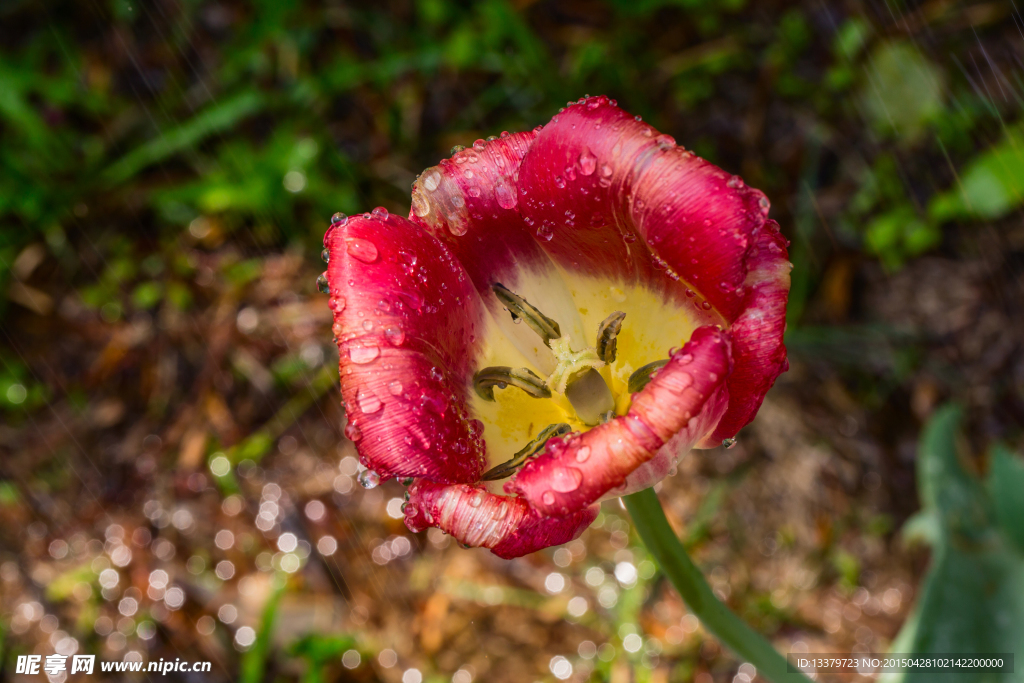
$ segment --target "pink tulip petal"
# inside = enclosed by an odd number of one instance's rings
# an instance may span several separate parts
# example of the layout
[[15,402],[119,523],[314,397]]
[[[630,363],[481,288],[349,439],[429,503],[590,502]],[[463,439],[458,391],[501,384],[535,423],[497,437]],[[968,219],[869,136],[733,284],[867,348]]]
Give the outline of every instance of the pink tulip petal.
[[665,444],[676,439],[674,447],[697,441],[713,427],[704,413],[720,415],[724,403],[719,395],[727,391],[724,384],[731,368],[729,335],[713,327],[702,327],[695,331],[692,337],[635,397],[627,414],[583,433],[550,441],[545,451],[527,463],[505,487],[506,492],[518,494],[543,514],[558,516],[574,513],[593,503],[610,491],[617,495],[626,494],[629,475],[656,456]]
[[410,530],[417,532],[428,526],[440,528],[464,545],[489,548],[498,556],[507,559],[521,556],[549,546],[562,544],[577,538],[594,520],[598,512],[597,506],[582,509],[567,516],[557,517],[545,516],[530,507],[525,500],[493,494],[478,486],[464,485],[442,485],[418,481],[410,489],[410,499],[405,508],[405,521]]
[[485,463],[479,423],[470,419],[465,395],[475,369],[474,358],[479,343],[474,342],[485,313],[460,264],[443,244],[399,216],[358,216],[331,230],[325,238],[330,257],[327,273],[334,316],[334,333],[338,344],[342,394],[349,421],[346,433],[357,445],[363,465],[377,472],[382,478],[416,476],[447,483],[477,481]]

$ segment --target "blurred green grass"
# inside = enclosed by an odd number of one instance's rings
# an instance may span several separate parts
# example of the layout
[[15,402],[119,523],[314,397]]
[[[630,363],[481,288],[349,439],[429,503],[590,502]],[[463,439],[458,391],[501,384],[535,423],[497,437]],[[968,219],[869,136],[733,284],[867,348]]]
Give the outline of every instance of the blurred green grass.
[[[4,48],[0,62],[0,119],[5,139],[0,158],[0,279],[8,281],[13,260],[25,245],[42,237],[55,246],[114,229],[134,242],[172,239],[199,217],[215,218],[213,240],[227,236],[258,249],[315,242],[332,212],[362,210],[379,203],[404,210],[409,182],[418,170],[435,162],[453,142],[543,123],[565,100],[603,91],[707,157],[743,175],[774,198],[784,225],[807,223],[794,251],[811,262],[803,277],[814,277],[816,254],[802,253],[821,226],[809,208],[797,208],[805,186],[812,192],[836,162],[852,193],[834,228],[843,245],[878,256],[890,268],[941,245],[943,221],[1001,216],[1021,204],[1020,157],[1015,135],[997,133],[1019,114],[1020,97],[993,97],[934,57],[965,40],[960,32],[940,41],[919,30],[906,36],[869,13],[796,3],[757,8],[742,0],[721,3],[702,0],[582,3],[426,0],[380,4],[285,2],[222,3],[188,2],[173,7],[118,0],[101,3],[7,3],[0,11]],[[955,9],[935,8],[921,20],[945,29],[959,21]],[[991,33],[1008,19],[998,12],[979,27]],[[138,292],[141,304],[156,297],[153,289]],[[772,145],[792,145],[793,159]],[[904,7],[912,17],[928,8]],[[957,168],[969,169],[958,187]],[[797,284],[797,297],[814,285]]]

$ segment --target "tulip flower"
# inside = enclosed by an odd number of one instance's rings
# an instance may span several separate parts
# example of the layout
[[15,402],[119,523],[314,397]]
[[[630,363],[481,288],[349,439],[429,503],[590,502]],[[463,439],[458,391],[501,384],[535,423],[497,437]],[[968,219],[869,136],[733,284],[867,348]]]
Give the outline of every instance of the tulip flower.
[[545,127],[475,142],[425,171],[415,180],[408,219],[379,208],[359,216],[336,216],[323,241],[329,265],[320,285],[329,293],[340,360],[342,394],[349,422],[345,434],[355,443],[364,466],[363,485],[397,477],[409,484],[404,523],[413,531],[436,526],[468,546],[484,547],[507,559],[574,539],[595,519],[598,501],[647,489],[671,473],[688,450],[728,444],[755,415],[767,391],[787,365],[783,336],[790,267],[786,244],[762,194],[601,97],[588,97],[563,109]]

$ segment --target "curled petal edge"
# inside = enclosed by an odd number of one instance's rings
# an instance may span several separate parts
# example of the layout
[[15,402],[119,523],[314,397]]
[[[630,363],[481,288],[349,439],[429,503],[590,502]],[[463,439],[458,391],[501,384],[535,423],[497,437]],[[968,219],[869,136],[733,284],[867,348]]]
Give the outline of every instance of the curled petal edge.
[[660,454],[667,445],[674,453],[664,452],[661,465],[670,467],[676,459],[714,428],[729,400],[725,383],[731,369],[730,336],[716,327],[706,326],[696,330],[691,338],[634,398],[628,413],[581,434],[550,441],[544,452],[526,464],[513,480],[504,485],[506,492],[517,494],[542,513],[551,516],[571,515],[585,508],[610,493],[617,496],[651,485],[647,480],[658,472],[643,472],[630,482],[630,476]]
[[598,506],[584,508],[568,515],[557,517],[546,516],[522,499],[493,494],[479,486],[462,484],[442,485],[419,480],[410,487],[410,498],[405,507],[405,524],[414,534],[429,526],[436,527],[451,535],[463,545],[490,549],[496,555],[504,559],[519,557],[553,545],[559,545],[575,539],[594,521],[598,512]]

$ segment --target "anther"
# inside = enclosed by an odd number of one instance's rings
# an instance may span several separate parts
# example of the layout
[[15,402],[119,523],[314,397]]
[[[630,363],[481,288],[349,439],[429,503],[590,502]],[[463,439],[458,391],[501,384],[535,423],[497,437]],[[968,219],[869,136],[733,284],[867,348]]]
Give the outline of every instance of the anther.
[[491,366],[478,371],[474,376],[473,383],[474,389],[481,398],[488,401],[494,401],[493,388],[497,387],[503,389],[510,385],[515,386],[535,398],[549,398],[553,395],[544,380],[527,368],[514,369],[507,366]]
[[512,459],[489,470],[482,475],[482,481],[492,481],[505,478],[513,474],[531,457],[542,450],[549,440],[557,436],[562,436],[571,432],[571,427],[564,423],[550,425],[541,431],[536,438],[532,440],[522,449],[515,454]]
[[596,348],[597,354],[602,361],[609,364],[615,361],[617,349],[616,339],[621,329],[623,320],[626,314],[621,311],[616,311],[599,324]]
[[667,359],[652,362],[643,366],[631,374],[628,381],[628,392],[631,394],[639,392],[652,380],[655,373],[670,361]]
[[499,283],[492,285],[492,290],[500,301],[510,312],[514,320],[521,319],[542,338],[545,344],[549,345],[551,339],[557,339],[562,336],[558,322],[546,316],[535,307],[524,299]]

